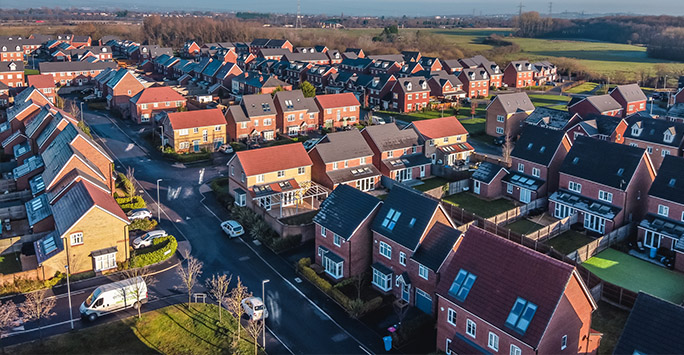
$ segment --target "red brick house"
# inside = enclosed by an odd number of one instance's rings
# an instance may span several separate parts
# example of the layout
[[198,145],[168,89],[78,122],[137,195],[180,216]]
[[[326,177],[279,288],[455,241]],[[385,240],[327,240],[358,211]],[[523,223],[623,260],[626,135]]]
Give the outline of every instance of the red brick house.
[[458,59],[449,59],[447,60],[441,60],[442,65],[444,70],[451,74],[457,75],[463,70],[463,66]]
[[381,172],[373,164],[373,152],[360,132],[356,128],[352,130],[330,133],[323,137],[308,153],[313,163],[312,170],[312,180],[332,190],[341,185],[348,185],[363,191],[374,190],[380,183]]
[[572,142],[579,136],[585,136],[593,138],[623,144],[625,139],[625,133],[628,126],[627,122],[623,119],[618,117],[592,114],[589,114],[582,120],[567,130],[568,136]]
[[221,83],[222,86],[227,89],[232,89],[232,79],[238,76],[244,72],[236,63],[232,62],[227,62],[217,71],[215,78],[217,83]]
[[[369,75],[359,74],[354,82],[348,84],[353,87],[350,91],[359,92],[363,95],[364,101],[360,100],[364,106],[379,107],[382,105],[385,109],[389,109],[391,99],[394,95],[394,87],[397,81],[396,77],[392,75],[371,76]],[[397,98],[400,96],[397,92]]]
[[337,73],[337,68],[327,65],[314,65],[307,71],[305,80],[307,81],[316,87],[317,92],[323,92],[328,82],[331,75]]
[[424,154],[424,146],[420,144],[418,134],[412,130],[399,130],[396,124],[390,123],[390,124],[367,126],[361,132],[373,152],[373,163],[383,175],[388,177],[393,180],[400,182],[423,179],[431,176],[431,162]]
[[131,98],[138,94],[140,92],[146,88],[139,79],[130,71],[124,68],[119,68],[103,86],[105,96],[109,108],[119,110],[125,117],[129,115],[130,103]]
[[319,110],[313,98],[305,98],[301,90],[293,90],[291,91],[280,91],[276,93],[273,99],[277,113],[276,120],[277,130],[290,136],[295,136],[303,132],[315,130],[318,126],[319,120]]
[[200,46],[194,41],[190,40],[185,42],[183,47],[180,52],[180,56],[187,58],[193,58],[199,55],[199,54],[201,50]]
[[436,57],[426,57],[422,56],[418,61],[420,64],[426,71],[431,72],[435,72],[442,71],[443,67],[443,66],[440,60]]
[[659,168],[664,158],[669,155],[678,156],[684,156],[684,123],[674,122],[638,115],[634,115],[625,119],[628,127],[624,133],[624,144],[638,147],[646,150],[656,170]]
[[463,85],[456,75],[450,74],[446,71],[439,71],[435,74],[430,76],[428,83],[431,91],[430,96],[435,97],[440,100],[450,100],[461,99],[465,97],[466,93],[463,89]]
[[590,96],[568,104],[568,111],[574,114],[578,114],[584,118],[591,114],[614,116],[622,117],[623,106],[610,95],[596,95],[594,96]]
[[522,132],[511,154],[511,164],[510,172],[503,180],[506,190],[506,196],[525,204],[542,197],[557,190],[559,177],[559,169],[571,147],[571,143],[564,131],[547,129],[540,127],[527,125],[523,128]]
[[666,254],[663,249],[671,253],[670,258],[676,270],[684,272],[684,177],[682,173],[684,166],[684,158],[671,156],[666,156],[658,170],[657,175],[648,193],[647,208],[647,214],[638,226],[638,240],[642,242],[644,247],[658,249],[660,254]]
[[116,63],[99,61],[95,62],[83,61],[69,61],[65,62],[43,62],[39,63],[40,73],[51,75],[58,86],[80,86],[91,83],[98,74],[107,68],[115,69],[117,67]]
[[430,159],[433,164],[448,166],[454,166],[469,161],[471,153],[474,153],[474,148],[467,142],[468,132],[455,116],[444,117],[425,120],[420,120],[412,122],[406,129],[412,129],[419,135],[419,143],[423,148],[424,155]]
[[621,105],[622,109],[622,117],[626,117],[641,111],[646,111],[646,104],[647,98],[641,89],[638,84],[631,84],[627,85],[618,85],[610,91],[609,95]]
[[427,83],[427,79],[420,77],[398,78],[391,89],[391,98],[385,103],[388,103],[387,108],[401,112],[408,112],[417,111],[427,107],[430,95],[430,89]]
[[334,94],[318,95],[314,98],[319,110],[319,115],[318,124],[328,129],[337,128],[342,128],[348,125],[353,125],[358,123],[360,119],[360,104],[353,93],[342,93],[338,94]]
[[174,112],[186,106],[187,99],[171,88],[166,86],[158,86],[144,89],[130,99],[130,116],[132,120],[139,124],[153,122],[152,118],[154,118],[155,114],[163,111]]
[[292,43],[288,40],[284,39],[266,39],[261,38],[255,39],[249,44],[249,52],[256,54],[260,48],[279,48],[286,49],[291,52],[293,51],[293,47]]
[[0,82],[10,88],[23,87],[24,85],[24,65],[23,61],[11,61],[7,62],[3,61],[0,64]]
[[42,94],[53,104],[55,104],[56,88],[52,76],[44,74],[38,74],[36,75],[29,75],[26,77],[27,81],[27,86],[32,86],[41,91]]
[[14,61],[23,62],[24,58],[24,52],[23,48],[21,44],[15,41],[9,40],[0,41],[0,62],[12,62]]
[[78,36],[80,35],[73,35],[73,36],[70,42],[71,45],[77,48],[89,46],[93,45],[92,44],[92,40],[90,36],[86,35]]
[[270,94],[243,95],[240,105],[231,105],[226,112],[227,130],[228,136],[231,141],[261,138],[265,140],[273,140],[277,129],[276,120],[277,112],[272,98]]
[[482,198],[491,200],[500,198],[503,194],[503,184],[502,179],[508,175],[509,171],[502,166],[485,161],[481,163],[475,172],[471,175],[472,185],[472,192],[477,195],[482,197]]
[[556,65],[553,64],[547,61],[543,61],[539,62],[533,63],[534,69],[534,75],[535,85],[542,86],[549,82],[555,82],[558,78]]
[[486,134],[495,137],[505,136],[507,140],[515,140],[520,133],[524,121],[535,109],[535,107],[525,92],[517,92],[519,93],[501,94],[497,95],[489,104],[486,109]]
[[508,64],[504,70],[503,83],[512,88],[521,88],[535,85],[534,74],[534,68],[532,64],[524,60],[522,61],[513,61]]
[[450,354],[498,353],[515,355],[531,354],[595,354],[602,336],[590,328],[592,313],[597,309],[597,305],[587,287],[573,266],[534,251],[476,227],[470,227],[456,246],[452,257],[445,263],[437,291],[437,350]]
[[322,203],[318,214],[314,217],[316,258],[315,263],[322,266],[328,276],[334,280],[339,280],[357,276],[367,272],[370,267],[372,259],[372,238],[371,225],[383,203],[378,198],[351,187],[342,185],[335,189]]
[[375,60],[369,67],[368,71],[370,75],[377,75],[396,74],[402,69],[402,65],[396,61],[386,60]]
[[463,84],[463,87],[467,97],[473,99],[471,98],[485,97],[489,95],[489,73],[483,68],[466,68],[459,73],[458,78]]
[[549,108],[547,107],[536,107],[534,111],[525,119],[524,124],[529,125],[533,125],[550,129],[561,130],[567,131],[582,120],[579,115],[569,113],[568,111]]
[[[631,221],[639,220],[646,213],[646,207],[642,201],[656,176],[656,172],[645,149],[583,137],[577,137],[560,168],[559,189],[549,197],[549,210],[555,217],[561,219],[576,213],[587,231],[602,235],[620,227]],[[601,155],[601,159],[596,159],[598,151]]]

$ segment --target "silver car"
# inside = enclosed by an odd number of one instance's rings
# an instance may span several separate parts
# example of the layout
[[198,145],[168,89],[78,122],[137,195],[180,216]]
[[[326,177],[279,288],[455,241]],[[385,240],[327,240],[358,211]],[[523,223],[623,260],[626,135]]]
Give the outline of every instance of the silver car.
[[150,246],[153,244],[153,240],[157,238],[164,237],[168,235],[166,231],[162,230],[154,230],[149,232],[148,232],[141,236],[134,239],[133,244],[134,249],[137,249]]
[[128,213],[128,217],[130,221],[141,219],[152,218],[152,214],[149,210],[145,208],[140,208],[142,209],[136,209],[132,210]]

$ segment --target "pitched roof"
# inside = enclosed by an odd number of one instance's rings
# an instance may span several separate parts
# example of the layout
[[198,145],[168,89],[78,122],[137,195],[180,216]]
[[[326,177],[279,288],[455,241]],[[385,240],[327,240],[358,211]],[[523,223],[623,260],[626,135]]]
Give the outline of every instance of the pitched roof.
[[452,116],[423,120],[413,121],[412,125],[419,131],[421,135],[428,139],[434,139],[451,136],[468,134],[467,131],[456,117]]
[[55,86],[54,78],[50,75],[44,74],[38,74],[36,75],[28,75],[27,80],[28,86],[33,86],[37,88],[54,88]]
[[272,96],[269,94],[255,94],[251,95],[243,95],[241,105],[243,107],[248,117],[255,117],[267,115],[274,115],[277,113]]
[[138,104],[164,102],[185,101],[186,99],[176,91],[170,87],[164,86],[157,86],[155,87],[149,87],[144,89],[137,94],[131,98],[131,102]]
[[512,66],[518,72],[532,71],[533,70],[533,66],[529,63],[529,61],[524,60],[520,60],[518,61],[511,61],[509,65]]
[[483,182],[487,184],[491,183],[498,173],[503,169],[505,173],[509,173],[503,166],[497,165],[493,163],[484,161],[486,162],[482,162],[477,169],[472,175],[472,179],[477,180]]
[[41,73],[64,72],[82,71],[97,70],[102,70],[106,68],[110,68],[114,69],[117,67],[116,63],[112,62],[99,61],[95,62],[79,61],[67,61],[63,62],[43,62],[39,63],[39,68]]
[[341,161],[373,155],[372,151],[360,132],[356,129],[332,133],[327,134],[322,140],[317,143],[313,149],[317,151],[324,163]]
[[53,204],[53,214],[57,231],[63,235],[95,205],[101,208],[127,224],[129,223],[127,216],[121,209],[112,196],[111,196],[83,179],[70,188],[64,195]]
[[238,105],[232,105],[230,106],[229,106],[227,111],[226,118],[228,118],[228,113],[230,113],[230,117],[232,117],[233,121],[238,122],[249,122],[250,120],[246,115],[244,110],[242,106]]
[[354,94],[348,92],[346,93],[319,95],[315,96],[315,100],[322,109],[343,107],[352,106],[361,106],[358,100]]
[[427,83],[427,79],[423,77],[409,77],[405,78],[401,78],[397,79],[395,83],[395,87],[400,87],[403,92],[411,93],[409,92],[418,92],[429,91],[430,89]]
[[675,304],[640,291],[614,350],[614,354],[681,354],[684,348],[684,337],[680,336],[684,333],[684,307]]
[[611,94],[615,93],[623,97],[624,100],[628,103],[643,101],[647,101],[647,98],[640,87],[636,84],[630,84],[628,85],[619,85],[611,90]]
[[458,239],[463,232],[439,222],[430,229],[416,251],[411,257],[415,261],[435,272],[437,272],[449,254],[452,250]]
[[236,156],[240,163],[246,175],[251,176],[277,171],[313,165],[306,151],[301,143],[294,143],[282,145],[262,148],[237,152]]
[[653,182],[649,191],[649,195],[678,203],[684,205],[684,158],[671,155],[669,155],[664,158],[662,163]]
[[340,236],[348,240],[363,221],[375,210],[378,205],[382,203],[378,198],[345,184],[341,184],[334,190],[330,194],[321,205],[320,210],[314,218],[313,221]]
[[190,111],[180,112],[175,112],[167,113],[167,116],[172,128],[175,130],[186,129],[198,127],[225,125],[226,121],[220,109],[216,108],[212,109],[207,109]]
[[547,107],[536,107],[532,113],[525,119],[525,123],[553,129],[561,130],[565,128],[568,123],[574,116],[573,114],[567,111],[549,108]]
[[[275,94],[273,100],[279,104],[279,106],[283,112],[287,112],[305,110],[309,110],[311,105],[311,100],[307,100],[303,95],[302,90],[292,90],[290,91],[280,91]],[[319,112],[317,107],[315,104],[312,106],[316,106],[315,112]]]
[[[680,147],[684,138],[684,123],[672,122],[661,119],[655,119],[636,114],[631,116],[626,119],[628,126],[624,134],[625,138],[635,139],[662,145],[670,146],[676,148]],[[665,141],[665,133],[668,133],[673,139],[669,142]],[[637,128],[641,131],[637,134],[633,133],[633,128]]]
[[364,130],[374,143],[378,149],[382,152],[396,149],[407,148],[419,145],[418,136],[413,130],[400,130],[395,123],[388,123],[390,124],[368,126],[364,128]]
[[[414,189],[395,184],[385,200],[381,209],[374,220],[372,226],[372,230],[390,239],[411,250],[415,250],[433,215],[439,206],[438,201]],[[394,224],[385,223],[385,219],[392,216],[388,215],[392,210],[400,214]]]
[[548,167],[565,135],[565,132],[561,130],[554,130],[531,125],[525,125],[522,130],[520,137],[516,143],[515,147],[511,153],[511,157],[522,159]]
[[[560,172],[619,189],[625,190],[629,184],[641,161],[644,157],[645,150],[640,148],[591,138],[584,136],[577,136],[572,147],[561,166]],[[601,153],[601,158],[597,160],[597,152]]]
[[528,96],[526,92],[517,92],[519,93],[502,94],[498,95],[494,98],[490,104],[490,106],[496,102],[500,102],[501,106],[506,114],[513,114],[517,112],[525,112],[534,111],[535,107],[532,103]]
[[596,129],[598,134],[605,135],[609,136],[614,133],[619,124],[624,120],[620,117],[605,115],[600,115],[592,113],[593,114],[586,115],[585,119],[583,122],[591,125]]
[[[436,292],[448,300],[521,341],[536,348],[539,343],[572,275],[574,268],[570,265],[485,231],[477,227],[470,227],[465,233],[454,255],[444,267]],[[507,318],[519,297],[534,304],[537,308],[526,331],[522,334],[506,325]],[[463,302],[450,294],[449,290],[457,276],[462,269],[477,276]]]
[[[623,108],[611,95],[606,94],[606,95],[589,96],[579,101],[574,104],[577,104],[585,100],[594,106],[601,113],[609,111],[615,111]],[[568,104],[572,107],[573,105]]]
[[81,132],[72,124],[68,124],[57,136],[44,151],[41,156],[45,163],[45,169],[43,173],[43,178],[46,186],[51,186],[59,173],[71,159],[74,156],[78,157],[85,164],[102,178],[104,178],[103,173],[86,157],[80,152],[72,147],[71,143]]

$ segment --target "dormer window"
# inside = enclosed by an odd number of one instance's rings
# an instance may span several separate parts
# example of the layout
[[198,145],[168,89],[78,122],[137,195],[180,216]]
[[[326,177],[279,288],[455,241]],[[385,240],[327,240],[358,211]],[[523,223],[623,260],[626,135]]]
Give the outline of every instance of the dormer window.
[[664,142],[667,143],[672,143],[674,139],[674,135],[672,134],[670,130],[669,130],[664,133]]
[[421,85],[421,87],[424,91],[427,87],[427,85],[424,81]]
[[408,89],[409,91],[412,90],[412,85],[410,82],[406,84],[407,91]]
[[644,129],[635,124],[632,128],[632,135],[634,136],[638,136],[641,134],[642,130]]

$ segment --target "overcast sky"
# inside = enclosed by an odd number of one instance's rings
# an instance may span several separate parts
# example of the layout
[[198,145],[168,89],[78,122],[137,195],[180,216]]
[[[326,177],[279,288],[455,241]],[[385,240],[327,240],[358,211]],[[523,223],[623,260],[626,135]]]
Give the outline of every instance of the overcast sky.
[[[301,0],[302,14],[324,14],[336,15],[343,13],[347,15],[428,16],[434,15],[483,14],[508,14],[517,13],[519,0]],[[80,0],[34,0],[22,1],[0,0],[0,8],[23,7],[59,6],[63,8],[72,6],[94,8],[125,8],[135,10],[203,10],[226,11],[244,11],[290,13],[296,13],[297,0],[197,0],[193,1],[181,0]],[[553,14],[562,12],[611,13],[615,12],[658,15],[662,14],[673,15],[684,15],[684,0],[555,0],[553,4]],[[523,0],[524,11],[538,11],[542,13],[549,13],[549,0]]]

